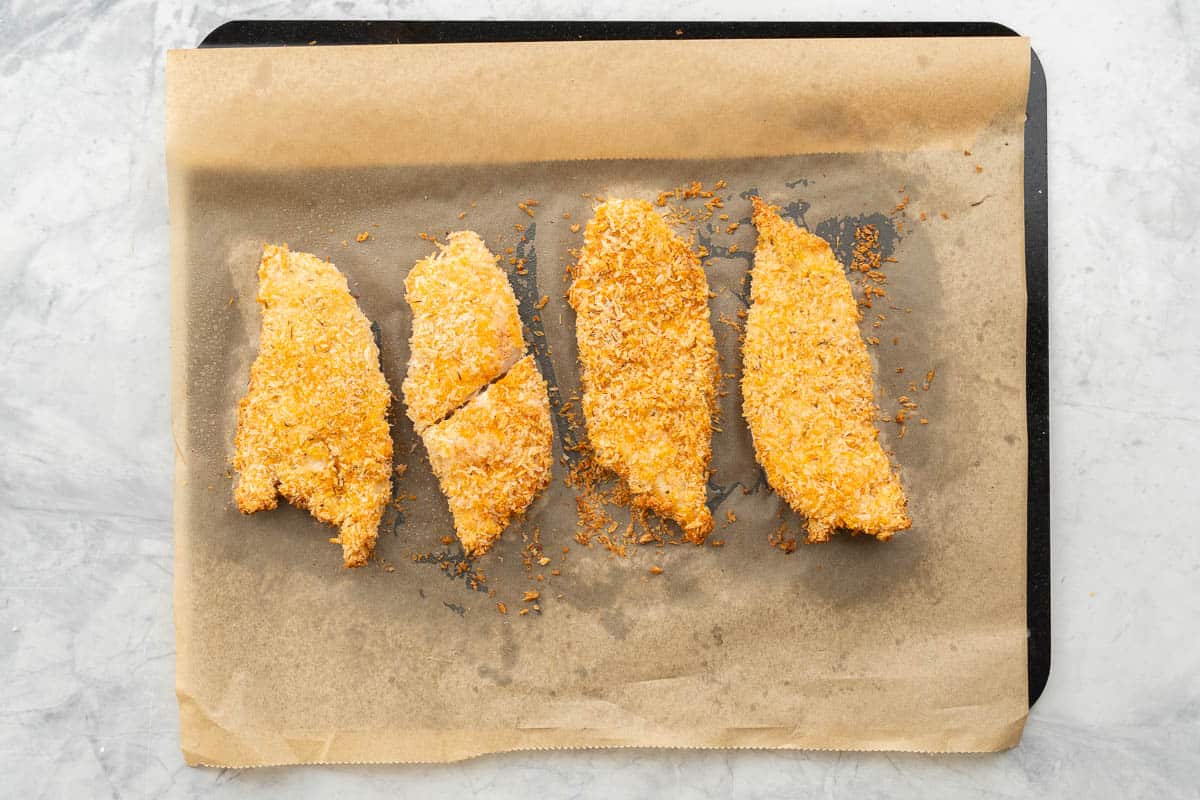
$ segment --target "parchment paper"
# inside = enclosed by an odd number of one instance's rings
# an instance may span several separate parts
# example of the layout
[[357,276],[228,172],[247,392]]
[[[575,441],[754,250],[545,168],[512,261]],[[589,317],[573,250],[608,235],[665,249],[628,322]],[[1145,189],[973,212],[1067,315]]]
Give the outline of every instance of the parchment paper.
[[[1022,138],[1029,50],[1023,38],[577,43],[177,51],[168,60],[168,147],[172,252],[173,427],[177,445],[175,606],[182,747],[188,763],[229,766],[324,762],[445,761],[515,749],[614,746],[729,747],[984,751],[1015,745],[1027,714],[1025,611],[1026,478]],[[385,374],[397,395],[407,362],[410,319],[401,284],[410,266],[434,248],[417,234],[473,228],[494,251],[525,259],[526,276],[509,267],[533,350],[552,385],[555,412],[578,391],[574,330],[563,273],[597,196],[646,196],[694,181],[726,181],[724,214],[684,233],[708,248],[712,317],[725,372],[710,494],[722,547],[633,546],[625,559],[576,542],[575,492],[563,484],[572,430],[557,412],[554,483],[490,553],[460,574],[450,514],[399,399],[393,405],[400,512],[387,515],[372,566],[345,571],[330,529],[290,506],[244,518],[232,503],[235,414],[257,346],[256,268],[264,240],[333,258],[378,331]],[[802,522],[765,487],[740,410],[738,334],[754,237],[746,194],[753,190],[825,238],[848,261],[856,223],[878,225],[889,293],[865,314],[883,413],[895,413],[900,394],[920,403],[906,427],[880,426],[910,500],[913,528],[886,544],[847,535],[787,554],[767,542],[782,523],[798,538]],[[521,554],[536,530],[549,564],[526,566]],[[539,611],[519,616],[526,590],[540,591]],[[516,204],[538,200],[532,219]]]

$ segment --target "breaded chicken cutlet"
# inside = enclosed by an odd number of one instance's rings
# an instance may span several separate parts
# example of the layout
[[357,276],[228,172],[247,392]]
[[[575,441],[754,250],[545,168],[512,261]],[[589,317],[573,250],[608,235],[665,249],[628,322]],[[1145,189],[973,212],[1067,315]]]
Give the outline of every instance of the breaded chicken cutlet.
[[551,479],[552,431],[547,387],[531,356],[522,358],[525,349],[515,295],[496,258],[474,232],[453,232],[440,252],[417,263],[405,281],[406,297],[413,311],[410,367],[402,387],[409,415],[425,443],[431,465],[448,500],[460,542],[468,555],[485,554],[513,516],[521,514]]
[[826,542],[837,528],[869,534],[885,540],[910,525],[904,492],[878,439],[871,360],[859,330],[860,313],[849,282],[827,242],[778,216],[777,208],[755,197],[753,219],[759,233],[751,277],[752,289],[743,350],[743,411],[751,432],[758,460],[770,484],[791,507],[805,516],[808,542]]
[[576,330],[583,385],[582,403],[589,439],[599,465],[615,472],[626,484],[635,504],[677,522],[688,540],[702,544],[714,523],[705,501],[718,370],[714,337],[709,320],[707,280],[696,255],[646,200],[612,200],[599,205],[586,229],[585,242],[574,270],[568,298],[577,315]]
[[279,494],[319,520],[337,526],[345,567],[363,566],[371,556],[383,510],[391,495],[392,443],[387,418],[391,395],[380,366],[379,352],[368,321],[349,292],[346,278],[333,264],[306,253],[291,253],[286,245],[264,247],[259,272],[258,303],[263,307],[259,353],[251,368],[248,392],[239,404],[234,466],[240,476],[234,495],[240,511],[248,514],[277,507]]
[[443,422],[427,427],[423,437],[432,467],[449,502],[458,536],[467,554],[483,554],[502,533],[511,518],[523,512],[535,496],[548,484],[551,476],[551,423],[547,387],[531,356],[525,356],[502,377]]
[[418,262],[405,279],[406,299],[413,311],[409,367],[402,386],[408,414],[418,433],[444,418],[495,379],[503,375],[522,357],[525,348],[516,298],[504,272],[496,264],[496,259],[476,233],[467,230],[450,234],[446,245],[437,253]]

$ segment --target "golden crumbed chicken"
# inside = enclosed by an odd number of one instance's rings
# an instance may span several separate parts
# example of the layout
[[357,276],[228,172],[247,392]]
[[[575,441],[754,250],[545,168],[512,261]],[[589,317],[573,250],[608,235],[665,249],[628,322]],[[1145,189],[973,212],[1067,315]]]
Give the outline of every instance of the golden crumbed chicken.
[[447,244],[437,253],[415,264],[405,281],[406,298],[413,311],[410,361],[402,389],[408,413],[418,433],[444,418],[490,382],[505,373],[525,352],[515,296],[504,272],[495,264],[497,260],[475,232],[462,231],[450,234]]
[[387,420],[390,396],[370,324],[350,293],[345,276],[332,264],[306,253],[290,253],[287,247],[266,245],[258,273],[262,324],[259,353],[251,368],[248,392],[239,404],[234,465],[240,476],[235,495],[239,510],[247,514],[276,507],[280,493],[294,505],[308,510],[316,519],[338,526],[345,567],[363,566],[371,556],[383,510],[391,495],[392,441]]
[[585,243],[575,268],[568,298],[577,315],[576,329],[583,388],[582,403],[590,442],[599,465],[612,470],[626,483],[635,504],[678,522],[687,540],[702,544],[714,523],[705,501],[718,370],[714,338],[709,319],[707,280],[696,255],[646,200],[613,200],[599,205],[586,229]]
[[756,454],[772,487],[797,511],[805,516],[808,542],[826,542],[837,528],[887,538],[910,525],[904,492],[878,439],[871,361],[858,327],[860,313],[848,280],[826,241],[779,217],[776,208],[755,197],[753,220],[759,232],[752,275],[752,295],[743,348],[743,411],[753,437]]
[[521,513],[550,481],[552,432],[547,386],[530,356],[525,357],[510,369],[504,377],[489,386],[449,418],[426,429],[423,438],[432,467],[449,502],[458,536],[468,555],[485,554],[513,516]]
[[513,516],[522,512],[550,480],[552,433],[547,387],[531,356],[522,359],[525,349],[515,294],[495,258],[475,232],[454,232],[439,253],[416,264],[406,281],[406,296],[413,310],[412,355],[403,388],[409,415],[425,443],[432,466],[453,513],[457,535],[469,555],[485,554]]

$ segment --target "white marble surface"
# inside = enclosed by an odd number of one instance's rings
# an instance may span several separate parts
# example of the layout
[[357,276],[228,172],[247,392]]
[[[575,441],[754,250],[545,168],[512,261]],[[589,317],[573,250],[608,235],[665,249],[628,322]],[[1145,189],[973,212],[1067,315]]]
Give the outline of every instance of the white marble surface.
[[637,2],[468,2],[159,3],[131,0],[86,4],[0,0],[0,779],[0,796],[224,797],[250,793],[271,797],[782,796],[923,797],[1200,797],[1200,529],[1194,464],[1200,445],[1200,320],[1196,314],[1200,159],[1200,5],[1191,0],[1076,5],[1030,0],[1009,4],[1000,20],[1031,36],[1049,77],[1054,561],[1054,669],[1018,749],[989,757],[754,752],[597,752],[505,755],[454,765],[220,771],[185,767],[180,756],[173,679],[171,492],[172,445],[168,425],[167,207],[163,154],[163,63],[167,48],[192,46],[222,20],[244,17],[720,18],[727,10],[744,19],[989,19],[1002,12],[983,2],[929,2],[918,12],[892,2],[790,4],[762,1],[649,4]]

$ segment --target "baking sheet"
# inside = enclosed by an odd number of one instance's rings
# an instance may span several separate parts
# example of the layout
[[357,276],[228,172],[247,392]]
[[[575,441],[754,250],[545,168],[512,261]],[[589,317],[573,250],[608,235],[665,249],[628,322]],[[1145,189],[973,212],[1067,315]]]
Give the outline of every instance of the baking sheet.
[[[1015,744],[1026,714],[1024,575],[1025,518],[1024,327],[1021,154],[1028,43],[1019,39],[469,45],[176,52],[169,59],[168,121],[173,249],[174,424],[179,450],[176,497],[178,682],[184,752],[190,763],[241,765],[327,761],[445,760],[515,748],[620,745],[986,750]],[[721,179],[730,221],[749,221],[748,192],[757,191],[845,251],[855,223],[875,221],[892,262],[880,346],[874,348],[884,410],[931,368],[938,377],[917,399],[928,426],[883,427],[910,499],[914,528],[887,545],[849,537],[787,555],[766,541],[782,522],[797,537],[801,523],[763,486],[738,405],[736,342],[753,230],[693,232],[710,248],[713,321],[728,379],[713,461],[718,548],[640,547],[624,558],[577,544],[574,495],[561,476],[496,549],[463,575],[438,563],[456,557],[449,514],[399,402],[394,409],[402,514],[389,521],[371,569],[343,571],[327,529],[292,508],[245,518],[233,509],[230,467],[236,401],[244,391],[257,336],[254,275],[261,241],[281,241],[335,260],[379,330],[386,377],[398,388],[407,358],[408,315],[401,284],[408,268],[432,249],[418,234],[473,228],[496,250],[525,258],[527,275],[512,274],[528,322],[538,297],[549,298],[528,335],[562,402],[577,390],[572,320],[562,274],[596,194],[653,197],[666,188]],[[520,555],[535,529],[551,563],[529,574]],[[527,589],[540,590],[541,614],[516,615]],[[540,201],[532,219],[516,206],[527,198]],[[560,415],[556,455],[571,432]],[[469,584],[480,567],[487,574],[479,592]]]

